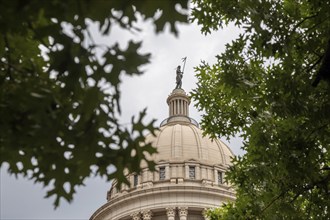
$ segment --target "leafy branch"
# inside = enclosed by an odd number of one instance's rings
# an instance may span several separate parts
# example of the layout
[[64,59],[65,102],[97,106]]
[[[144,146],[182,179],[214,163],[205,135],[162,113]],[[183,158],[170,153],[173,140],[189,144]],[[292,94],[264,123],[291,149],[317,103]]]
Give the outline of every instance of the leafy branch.
[[[150,62],[150,54],[139,52],[142,44],[129,41],[126,48],[119,47],[118,43],[104,47],[97,44],[86,22],[99,24],[99,34],[109,34],[110,28],[117,22],[121,22],[121,28],[130,31],[132,23],[141,15],[143,21],[152,18],[157,11],[163,11],[156,20],[152,20],[156,34],[164,30],[166,24],[170,24],[172,34],[177,35],[176,22],[187,23],[187,15],[177,10],[178,3],[184,9],[188,8],[188,0],[162,1],[155,2],[147,0],[135,1],[104,1],[100,2],[84,0],[58,2],[57,0],[29,2],[22,3],[18,0],[7,2],[1,2],[0,32],[5,34],[0,40],[0,64],[5,66],[0,71],[0,116],[0,165],[7,163],[9,173],[23,176],[48,187],[47,197],[54,196],[54,206],[58,207],[61,198],[71,202],[77,186],[83,185],[84,180],[92,175],[105,176],[108,180],[116,178],[119,184],[128,182],[123,171],[139,172],[141,161],[145,160],[152,169],[153,163],[147,160],[146,155],[155,153],[155,149],[148,145],[143,145],[145,133],[154,133],[154,121],[144,123],[145,111],[140,114],[137,121],[132,120],[129,126],[122,127],[119,123],[121,108],[119,104],[121,95],[120,86],[122,74],[137,75],[144,73],[140,67]],[[41,44],[47,48],[47,57],[44,57],[40,48]],[[116,168],[112,173],[108,173],[111,166]],[[132,151],[137,152],[136,156],[132,158]],[[115,15],[121,15],[117,21]],[[107,91],[102,85],[107,85]],[[12,16],[17,13],[21,16]],[[107,65],[111,65],[110,71]]]

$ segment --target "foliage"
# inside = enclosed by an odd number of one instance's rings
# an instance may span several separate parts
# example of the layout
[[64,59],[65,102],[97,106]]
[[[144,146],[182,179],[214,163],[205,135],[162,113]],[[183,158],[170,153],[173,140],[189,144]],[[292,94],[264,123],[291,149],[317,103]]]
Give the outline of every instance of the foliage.
[[206,34],[232,23],[244,30],[238,38],[226,46],[226,51],[217,56],[217,63],[210,65],[204,62],[196,68],[198,80],[197,88],[193,91],[192,96],[197,102],[198,109],[206,111],[202,121],[202,127],[214,137],[241,134],[244,140],[243,147],[247,154],[233,159],[233,165],[227,175],[228,180],[236,187],[237,200],[208,215],[214,219],[330,219],[330,111],[330,31],[330,2],[322,0],[304,0],[260,1],[196,0],[191,18],[202,25],[202,32]]
[[[142,121],[146,111],[142,111],[137,119],[132,118],[131,129],[119,124],[120,110],[119,102],[120,96],[120,75],[125,74],[129,75],[142,74],[140,66],[149,63],[150,54],[142,54],[138,52],[143,42],[128,42],[126,48],[120,48],[118,43],[111,45],[99,45],[93,41],[92,33],[89,32],[89,24],[97,23],[101,35],[110,35],[113,25],[118,25],[125,30],[139,32],[136,22],[139,16],[144,20],[151,19],[155,27],[155,32],[160,33],[168,23],[172,33],[177,35],[176,22],[187,22],[187,15],[181,11],[187,8],[187,0],[167,1],[142,0],[136,1],[59,1],[55,0],[45,1],[30,0],[26,1],[12,0],[0,2],[0,156],[0,164],[9,163],[8,172],[15,174],[22,174],[26,177],[50,187],[46,197],[55,196],[55,206],[58,206],[61,197],[70,202],[77,186],[82,185],[87,176],[94,175],[105,176],[109,179],[115,178],[121,183],[128,183],[124,175],[124,170],[131,172],[139,172],[140,162],[146,159],[146,154],[154,154],[156,150],[149,145],[141,146],[144,139],[143,134],[154,131],[153,121],[146,123]],[[116,169],[113,173],[109,173],[110,166]],[[153,163],[149,161],[149,167],[153,168]]]
[[227,213],[227,209],[225,209],[220,207],[218,208],[207,209],[204,214],[207,219],[212,220],[222,219],[225,218],[225,217]]

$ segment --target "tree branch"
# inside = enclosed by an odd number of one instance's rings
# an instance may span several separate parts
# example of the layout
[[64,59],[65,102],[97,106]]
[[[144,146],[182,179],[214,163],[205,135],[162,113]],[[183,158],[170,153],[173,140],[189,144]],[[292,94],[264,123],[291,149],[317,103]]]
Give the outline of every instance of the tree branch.
[[320,22],[314,25],[306,31],[306,33],[309,32],[314,29],[318,26],[327,21],[330,17],[330,16],[328,16]]
[[322,61],[323,56],[320,56],[317,60],[312,66],[307,69],[307,72],[311,71],[312,69]]
[[305,140],[308,140],[309,139],[311,135],[320,130],[330,125],[327,123],[325,124],[320,126],[311,131],[306,137]]
[[274,198],[270,203],[261,210],[260,214],[262,214],[264,212],[279,199],[287,193],[287,191],[283,192],[279,195]]
[[330,40],[329,38],[327,47],[325,50],[324,56],[323,56],[321,65],[314,81],[312,84],[313,88],[314,86],[315,88],[322,79],[328,81],[330,84]]
[[324,166],[326,167],[321,168],[321,170],[330,170],[330,167],[328,166]]
[[[320,180],[307,185],[304,188],[304,186],[297,192],[295,196],[291,201],[290,203],[294,202],[299,196],[308,191],[313,189],[314,187],[321,188],[325,188],[323,187],[321,186],[325,184],[325,186],[326,188],[326,184],[329,182],[330,178],[330,171],[324,178]],[[321,170],[330,170],[329,167],[326,167],[326,169],[322,168]]]
[[[36,34],[37,33],[32,24],[30,21],[27,21],[28,26],[33,33],[34,31],[35,36]],[[38,38],[39,42],[44,46],[47,48],[48,48],[48,46],[45,41],[41,38]]]
[[293,31],[294,31],[303,23],[307,20],[315,17],[318,16],[319,13],[316,13],[316,14],[309,16],[308,16],[304,18],[294,26]]
[[18,68],[12,64],[8,62],[3,62],[5,61],[0,60],[1,64],[2,62],[3,64],[9,66],[7,67],[15,70],[18,72],[22,73],[26,73],[26,72]]

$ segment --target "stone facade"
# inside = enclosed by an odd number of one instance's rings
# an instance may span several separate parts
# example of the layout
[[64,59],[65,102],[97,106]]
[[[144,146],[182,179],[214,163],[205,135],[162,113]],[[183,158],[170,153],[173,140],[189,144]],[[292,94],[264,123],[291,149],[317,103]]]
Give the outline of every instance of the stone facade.
[[218,207],[221,203],[235,199],[235,193],[228,184],[223,181],[226,171],[230,165],[230,157],[233,155],[230,149],[224,143],[219,140],[212,141],[208,136],[203,136],[201,131],[193,120],[189,118],[188,112],[189,98],[182,89],[174,89],[167,100],[169,107],[169,113],[170,117],[163,122],[156,136],[148,135],[146,138],[147,142],[151,142],[154,147],[158,149],[158,154],[151,157],[156,163],[157,172],[151,172],[142,164],[143,171],[138,175],[134,174],[127,175],[132,186],[122,186],[119,191],[116,188],[116,181],[114,181],[112,186],[107,195],[107,203],[100,208],[92,215],[91,220],[124,220],[128,219],[139,220],[204,220],[203,213],[205,209],[213,207]]

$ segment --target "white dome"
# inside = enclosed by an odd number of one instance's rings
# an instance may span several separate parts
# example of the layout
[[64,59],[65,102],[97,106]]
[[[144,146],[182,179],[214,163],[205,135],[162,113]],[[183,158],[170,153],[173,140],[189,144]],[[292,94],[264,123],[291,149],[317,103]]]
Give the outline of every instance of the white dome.
[[139,174],[132,173],[127,176],[131,186],[124,185],[118,188],[115,180],[107,196],[108,202],[97,210],[90,219],[92,220],[126,220],[130,219],[137,220],[171,220],[178,219],[183,220],[198,219],[204,219],[203,212],[206,208],[216,207],[225,202],[235,200],[235,193],[225,179],[226,172],[231,163],[232,151],[224,143],[217,139],[213,140],[208,136],[203,136],[203,132],[198,128],[198,124],[193,119],[189,118],[189,105],[190,101],[183,89],[178,88],[173,90],[167,100],[169,107],[169,117],[162,122],[159,130],[155,132],[155,137],[151,134],[146,136],[146,142],[151,144],[157,149],[158,153],[147,158],[156,162],[156,171],[152,171],[147,168],[146,163],[142,164],[142,172]]
[[187,161],[192,160],[198,161],[204,164],[229,166],[231,163],[231,158],[233,154],[229,147],[219,140],[218,139],[212,140],[208,135],[204,136],[199,128],[193,124],[188,122],[179,122],[173,121],[161,127],[159,131],[156,132],[156,136],[151,135],[151,134],[146,137],[146,141],[152,143],[152,146],[156,148],[158,152],[152,158],[156,163],[163,162]]

